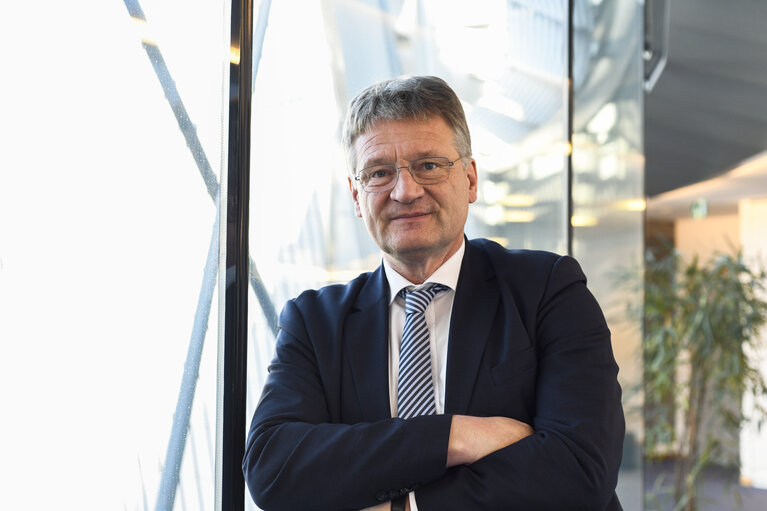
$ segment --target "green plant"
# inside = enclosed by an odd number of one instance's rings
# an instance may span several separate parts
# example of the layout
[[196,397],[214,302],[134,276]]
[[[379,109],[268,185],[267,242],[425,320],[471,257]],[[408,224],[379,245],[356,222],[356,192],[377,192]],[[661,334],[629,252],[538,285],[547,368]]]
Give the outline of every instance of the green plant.
[[[674,498],[675,510],[692,511],[696,509],[696,480],[721,447],[719,440],[703,423],[704,417],[718,417],[726,429],[737,432],[746,418],[741,413],[740,400],[745,395],[753,395],[757,404],[767,393],[763,376],[747,354],[759,343],[758,329],[767,321],[767,303],[765,299],[766,272],[749,268],[740,253],[718,255],[703,264],[696,258],[686,262],[679,252],[669,248],[662,257],[648,251],[645,264],[644,340],[643,345],[645,408],[645,430],[644,453],[647,458],[675,457]],[[756,408],[756,420],[765,417],[765,408]]]

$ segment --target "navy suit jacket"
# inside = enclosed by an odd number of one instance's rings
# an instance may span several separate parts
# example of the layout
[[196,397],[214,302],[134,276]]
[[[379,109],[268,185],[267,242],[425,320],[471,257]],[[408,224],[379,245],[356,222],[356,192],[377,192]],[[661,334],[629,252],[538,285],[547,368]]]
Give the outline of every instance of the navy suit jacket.
[[[455,296],[449,334],[444,415],[423,416],[405,420],[390,417],[388,369],[389,288],[382,266],[347,283],[305,292],[287,303],[280,316],[280,328],[273,362],[250,428],[243,468],[252,497],[262,509],[359,509],[415,491],[419,510],[621,510],[615,491],[624,435],[624,420],[610,335],[600,308],[586,286],[586,279],[575,259],[544,252],[507,250],[485,239],[467,242]],[[468,465],[445,468],[452,414],[511,417],[534,426],[535,434]]]

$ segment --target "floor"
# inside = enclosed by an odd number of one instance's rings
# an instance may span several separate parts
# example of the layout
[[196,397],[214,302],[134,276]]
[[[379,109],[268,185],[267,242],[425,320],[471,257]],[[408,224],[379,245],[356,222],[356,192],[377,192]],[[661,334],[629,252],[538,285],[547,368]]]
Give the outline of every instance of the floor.
[[[767,511],[767,489],[761,489],[741,486],[738,482],[738,475],[736,470],[712,467],[705,470],[699,480],[701,491],[698,498],[698,511]],[[672,497],[673,493],[674,467],[672,462],[646,464],[644,472],[644,487],[646,492],[645,511],[671,511],[673,507]]]

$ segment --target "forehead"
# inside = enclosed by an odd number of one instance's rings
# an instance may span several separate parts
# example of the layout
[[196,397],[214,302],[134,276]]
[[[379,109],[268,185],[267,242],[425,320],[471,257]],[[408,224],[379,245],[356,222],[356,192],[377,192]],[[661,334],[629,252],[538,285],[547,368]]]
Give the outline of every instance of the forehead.
[[441,117],[435,116],[424,121],[418,120],[380,120],[376,122],[364,133],[358,136],[353,143],[358,162],[394,161],[399,158],[408,160],[426,156],[451,156],[445,153],[454,148],[454,139],[453,132]]

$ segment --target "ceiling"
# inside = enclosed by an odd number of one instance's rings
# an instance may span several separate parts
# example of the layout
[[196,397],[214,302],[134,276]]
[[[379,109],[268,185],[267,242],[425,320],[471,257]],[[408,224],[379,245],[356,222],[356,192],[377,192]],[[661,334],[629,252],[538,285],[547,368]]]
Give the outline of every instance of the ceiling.
[[692,210],[697,205],[705,204],[706,214],[711,215],[737,214],[740,201],[746,199],[767,198],[767,151],[766,151],[747,160],[733,170],[719,176],[685,186],[653,196],[647,200],[647,218],[654,220],[669,220],[693,216]]
[[[650,198],[647,211],[662,198],[660,194],[727,173],[749,160],[750,185],[741,187],[734,196],[731,189],[726,194],[731,202],[738,193],[767,195],[767,158],[754,158],[767,150],[767,0],[667,0],[670,4],[670,18],[668,56],[666,67],[652,91],[646,96],[645,115],[646,195]],[[706,193],[716,195],[716,189],[709,186]],[[687,190],[694,196],[700,189]]]

